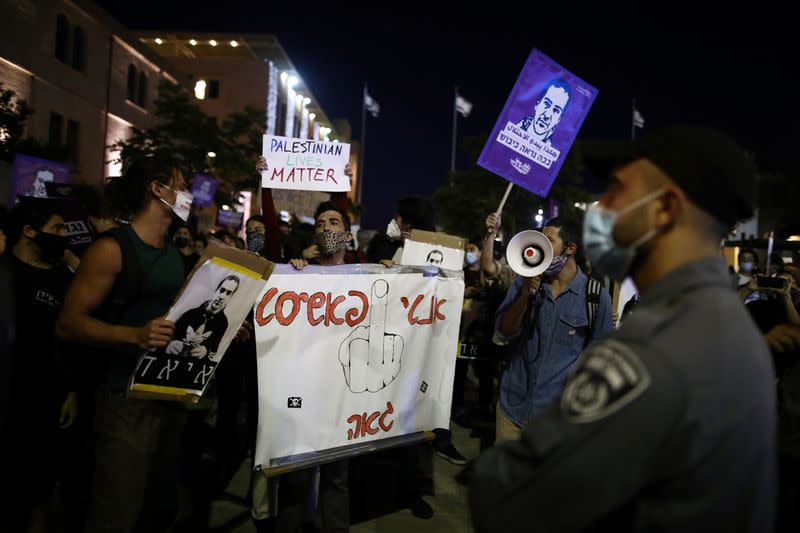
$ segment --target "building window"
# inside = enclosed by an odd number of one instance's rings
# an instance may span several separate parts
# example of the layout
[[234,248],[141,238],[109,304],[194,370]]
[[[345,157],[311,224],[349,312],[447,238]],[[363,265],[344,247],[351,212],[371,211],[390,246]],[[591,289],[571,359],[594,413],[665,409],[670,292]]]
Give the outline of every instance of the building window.
[[147,77],[144,72],[139,72],[138,85],[137,98],[136,102],[141,108],[146,108],[147,100]]
[[66,147],[68,156],[71,161],[77,165],[78,161],[79,145],[79,122],[72,120],[67,120],[66,139]]
[[86,38],[84,30],[80,27],[76,27],[73,34],[72,65],[73,68],[79,71],[83,72],[85,68]]
[[62,146],[63,117],[60,113],[51,112],[50,116],[49,133],[48,141],[51,146]]
[[127,93],[126,97],[128,101],[135,102],[136,98],[137,72],[135,66],[131,63],[128,68],[127,83]]
[[206,98],[211,99],[218,99],[219,97],[220,84],[219,80],[208,80],[208,87],[206,93]]
[[68,21],[64,15],[59,14],[57,18],[55,44],[55,57],[66,64],[68,61],[69,37],[70,30]]

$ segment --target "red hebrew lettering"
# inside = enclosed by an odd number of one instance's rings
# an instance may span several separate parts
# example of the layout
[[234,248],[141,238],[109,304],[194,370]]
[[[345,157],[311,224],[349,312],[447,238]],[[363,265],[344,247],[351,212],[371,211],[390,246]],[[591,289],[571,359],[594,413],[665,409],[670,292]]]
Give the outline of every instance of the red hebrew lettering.
[[355,423],[355,430],[351,429],[348,429],[348,441],[358,437],[360,433],[361,429],[361,425],[362,419],[360,415],[354,414],[347,419],[347,423]]
[[405,297],[401,297],[401,302],[404,308],[408,308],[409,302],[407,298]]
[[307,310],[308,321],[313,327],[319,324],[325,319],[327,323],[327,314],[318,318],[314,318],[314,310],[321,308],[325,305],[325,294],[321,292],[318,292],[311,295],[308,301]]
[[418,317],[415,317],[414,314],[418,305],[423,299],[425,295],[418,295],[415,300],[410,309],[409,308],[408,319],[409,323],[412,325],[416,324],[419,320]]
[[302,302],[308,302],[309,298],[309,296],[307,293],[303,292],[301,293],[300,293],[299,297]]
[[325,318],[325,326],[328,327],[332,323],[335,325],[340,325],[345,321],[335,316],[335,310],[338,305],[345,301],[345,297],[340,295],[331,301],[331,293],[327,293],[327,306]]
[[266,306],[273,297],[277,294],[278,290],[277,288],[270,288],[265,294],[258,306],[257,306],[255,315],[256,321],[259,326],[264,326],[270,322],[274,318],[274,314],[264,315],[264,310]]
[[392,428],[394,421],[390,421],[387,425],[385,422],[385,418],[390,414],[394,412],[393,406],[392,406],[391,402],[387,402],[387,408],[385,412],[380,416],[379,421],[379,425],[382,431],[387,432]]
[[[281,294],[276,303],[275,315],[279,323],[284,326],[291,324],[298,313],[300,309],[300,303],[298,295],[292,291]],[[283,305],[286,300],[290,300],[292,303],[292,310],[288,316],[284,316],[283,309]]]
[[368,435],[373,435],[378,434],[379,428],[373,428],[372,425],[381,413],[377,411],[370,415],[362,426],[362,431],[365,431]]
[[359,291],[349,291],[347,295],[361,298],[363,307],[360,315],[357,308],[352,308],[347,311],[345,315],[345,319],[348,326],[354,326],[360,324],[365,318],[369,309],[369,301],[366,295]]
[[442,320],[440,321],[446,320],[446,316],[442,313],[441,314],[440,310],[443,304],[447,302],[447,299],[443,299],[438,301],[435,307],[435,319],[438,320]]
[[366,435],[366,424],[367,414],[365,411],[361,416],[361,435],[362,437]]

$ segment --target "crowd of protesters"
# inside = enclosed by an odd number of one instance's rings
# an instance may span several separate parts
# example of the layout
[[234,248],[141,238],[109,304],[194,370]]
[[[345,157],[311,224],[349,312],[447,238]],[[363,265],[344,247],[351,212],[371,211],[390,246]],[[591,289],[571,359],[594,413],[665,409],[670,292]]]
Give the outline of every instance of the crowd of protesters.
[[[99,191],[83,190],[80,200],[87,223],[94,229],[94,242],[89,248],[70,250],[63,214],[56,199],[22,197],[0,220],[0,282],[2,330],[0,334],[0,434],[9,460],[4,480],[7,531],[135,531],[200,530],[207,527],[211,501],[220,495],[255,446],[257,411],[256,352],[250,315],[215,372],[214,386],[201,404],[191,409],[178,403],[126,398],[126,387],[142,350],[166,346],[175,326],[162,318],[211,240],[264,255],[269,236],[260,214],[247,220],[241,233],[225,227],[199,233],[195,217],[178,207],[189,191],[181,172],[139,160]],[[540,277],[517,277],[506,262],[501,218],[494,213],[473,213],[484,222],[485,233],[468,237],[463,270],[465,289],[452,407],[452,422],[471,429],[484,448],[495,440],[517,440],[527,421],[558,398],[584,346],[607,335],[616,326],[609,281],[592,272],[582,255],[580,221],[561,217],[546,221],[541,229],[553,245],[555,260]],[[737,259],[738,271],[731,270],[731,281],[773,352],[779,404],[782,520],[796,525],[800,491],[800,257],[760,257],[756,250],[742,249]],[[302,270],[308,264],[380,263],[388,267],[401,263],[403,242],[413,230],[437,231],[433,205],[424,198],[400,199],[385,228],[359,231],[354,239],[349,214],[334,201],[322,203],[314,214],[314,223],[279,220],[282,261]],[[347,460],[282,475],[278,480],[254,479],[252,493],[254,522],[260,531],[300,531],[304,526],[341,532],[350,529],[350,495],[355,489]],[[434,454],[464,468],[462,482],[470,481],[472,464],[455,448],[449,428],[438,428],[433,444],[416,445],[374,454],[396,465],[399,502],[421,520],[434,515],[423,495],[431,493]],[[478,382],[476,399],[467,399],[468,374]],[[538,321],[526,324],[532,308]],[[593,304],[591,320],[581,319]]]

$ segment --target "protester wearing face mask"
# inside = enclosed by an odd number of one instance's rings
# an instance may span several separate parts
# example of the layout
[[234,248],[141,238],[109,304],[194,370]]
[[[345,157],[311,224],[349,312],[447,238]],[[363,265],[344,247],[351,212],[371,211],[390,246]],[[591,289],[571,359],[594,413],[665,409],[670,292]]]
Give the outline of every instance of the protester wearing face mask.
[[84,254],[80,268],[68,291],[57,324],[57,333],[64,339],[94,346],[93,362],[104,366],[95,407],[97,422],[96,462],[87,531],[131,531],[135,529],[157,531],[164,511],[177,508],[176,468],[179,463],[179,447],[186,415],[185,408],[179,404],[126,398],[127,384],[143,351],[152,348],[164,348],[172,340],[174,324],[163,318],[184,282],[184,266],[179,251],[168,243],[167,234],[174,217],[187,221],[192,200],[180,170],[169,171],[148,158],[132,162],[121,177],[108,184],[113,214],[117,219],[131,221],[99,237]]
[[394,264],[399,264],[405,239],[409,238],[413,229],[435,232],[433,207],[429,200],[416,197],[410,197],[399,200],[397,204],[396,214],[389,222],[385,232],[378,232],[370,242],[368,249],[367,258],[370,263],[382,263],[390,260]]
[[[641,295],[636,310],[606,339],[586,347],[558,401],[530,421],[519,440],[500,444],[477,461],[470,500],[475,531],[529,531],[532,521],[542,531],[770,531],[775,523],[776,482],[775,401],[774,376],[767,346],[731,286],[726,265],[719,252],[719,242],[738,221],[751,217],[757,171],[747,154],[728,137],[709,128],[694,126],[657,129],[619,148],[617,159],[605,165],[612,181],[598,203],[586,208],[583,238],[584,250],[594,269],[619,281],[630,275]],[[587,158],[588,168],[599,166]]]
[[200,257],[195,250],[193,236],[187,224],[181,222],[173,237],[172,242],[181,254],[183,260],[186,277],[192,271]]
[[497,312],[495,339],[505,344],[519,337],[519,345],[501,380],[496,430],[498,441],[516,439],[525,425],[559,397],[568,377],[582,350],[590,342],[604,338],[611,329],[611,300],[607,291],[601,291],[597,315],[590,331],[587,304],[589,278],[575,262],[580,245],[580,227],[576,222],[563,218],[554,218],[547,222],[542,231],[552,244],[554,257],[546,271],[540,276],[516,279]]
[[62,264],[67,242],[65,225],[55,200],[27,198],[21,199],[9,215],[9,253],[2,259],[7,265],[14,289],[14,341],[8,353],[2,353],[3,358],[10,358],[8,371],[13,378],[10,382],[8,424],[3,429],[0,444],[12,460],[2,482],[6,487],[13,512],[7,515],[9,531],[25,531],[34,524],[43,525],[48,521],[48,509],[55,485],[54,465],[65,461],[66,457],[60,457],[57,443],[59,428],[71,427],[77,415],[77,398],[74,385],[75,355],[55,338],[55,323],[73,273]]

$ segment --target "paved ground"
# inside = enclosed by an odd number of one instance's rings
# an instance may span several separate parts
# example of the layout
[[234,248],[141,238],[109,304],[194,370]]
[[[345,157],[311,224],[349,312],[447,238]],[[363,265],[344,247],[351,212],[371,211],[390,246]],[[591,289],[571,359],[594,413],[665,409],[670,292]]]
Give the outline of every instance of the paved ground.
[[[466,532],[471,531],[466,503],[466,488],[458,484],[454,478],[461,468],[435,456],[434,461],[434,480],[436,497],[424,496],[434,509],[434,517],[428,520],[417,519],[406,509],[371,520],[353,525],[351,529],[352,533],[388,533],[416,531],[445,532]],[[255,529],[250,519],[249,508],[245,499],[249,481],[248,464],[246,461],[239,470],[226,491],[226,498],[213,502],[210,525],[212,530],[221,533],[254,533]],[[478,455],[479,439],[470,438],[470,431],[453,424],[452,429],[454,443],[461,453],[470,459]]]

